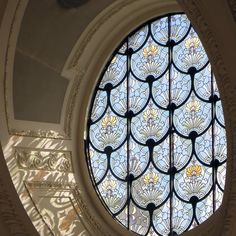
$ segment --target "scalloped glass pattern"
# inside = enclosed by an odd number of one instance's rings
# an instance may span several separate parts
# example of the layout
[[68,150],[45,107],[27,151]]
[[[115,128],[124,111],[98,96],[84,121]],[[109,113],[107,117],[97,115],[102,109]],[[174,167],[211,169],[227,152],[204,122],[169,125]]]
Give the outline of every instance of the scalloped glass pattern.
[[114,53],[103,72],[94,92],[87,124],[87,136],[85,141],[87,161],[93,183],[97,193],[106,208],[115,219],[128,229],[140,235],[178,235],[195,227],[210,217],[221,205],[224,190],[226,170],[226,136],[223,112],[218,89],[207,55],[199,38],[185,14],[169,14],[151,21],[140,27],[126,38]]

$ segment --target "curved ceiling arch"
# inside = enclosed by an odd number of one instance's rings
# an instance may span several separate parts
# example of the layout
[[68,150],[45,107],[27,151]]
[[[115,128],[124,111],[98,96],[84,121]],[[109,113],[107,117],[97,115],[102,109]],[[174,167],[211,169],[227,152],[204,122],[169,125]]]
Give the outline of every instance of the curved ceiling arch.
[[[78,159],[78,170],[80,170],[80,175],[84,181],[84,185],[89,186],[89,181],[87,182],[88,177],[84,163],[84,156],[81,154],[83,150],[83,144],[81,144],[82,137],[84,136],[82,127],[86,127],[84,123],[87,115],[87,107],[89,103],[93,89],[101,69],[110,56],[110,54],[118,44],[123,36],[127,34],[127,26],[131,31],[134,27],[132,20],[136,21],[136,25],[139,25],[144,22],[142,13],[146,11],[144,5],[141,10],[135,12],[133,18],[130,15],[126,17],[122,14],[122,10],[120,16],[113,14],[108,23],[104,26],[98,21],[101,26],[96,28],[95,33],[89,34],[90,26],[83,36],[89,35],[89,42],[82,44],[84,48],[82,49],[78,47],[77,59],[78,63],[75,67],[79,68],[83,73],[77,77],[81,79],[81,90],[85,91],[82,96],[84,105],[80,106],[75,120],[79,120],[79,128],[75,129],[74,134],[78,136],[78,152],[83,158]],[[203,13],[199,12],[200,17],[196,16],[191,18],[195,27],[197,32],[201,32],[200,37],[206,47],[208,53],[211,61],[217,60],[218,56],[220,52],[216,50],[213,53],[211,48],[215,47],[209,42],[215,41],[214,36],[210,35],[211,27],[215,28],[217,26],[213,25],[207,28],[203,28],[203,26],[208,25],[204,17]],[[200,232],[204,229],[209,231],[209,235],[214,232],[218,232],[219,228],[216,227],[212,230],[206,223],[201,226],[195,232]],[[224,66],[223,62],[219,67],[219,63],[217,62],[218,68],[214,65],[217,76],[217,81],[221,87],[223,80],[219,81],[222,76],[219,72]],[[92,189],[87,190],[94,200],[96,207],[100,212],[102,211],[99,204],[96,200]],[[208,222],[212,220],[219,220],[218,215],[222,213],[225,206],[223,203],[223,207],[220,208],[220,212],[212,217]],[[155,16],[157,15],[161,8],[156,9],[152,5]],[[192,11],[199,4],[194,4],[192,1],[188,3],[192,6]],[[146,15],[146,20],[151,18],[152,14],[152,10],[149,10],[149,14]],[[113,27],[119,22],[120,27],[122,28],[122,32],[118,27]],[[95,52],[96,45],[99,45],[99,52]],[[103,33],[107,36],[104,40],[101,35]],[[182,4],[188,6],[188,4],[184,0]],[[86,85],[86,91],[82,89],[85,83]],[[195,231],[187,233],[189,235],[194,234]],[[165,13],[166,8],[162,9],[162,13]],[[106,39],[113,36],[117,38],[110,39]],[[105,212],[102,218],[107,218]],[[227,107],[224,107],[225,112],[228,109]],[[100,50],[104,53],[99,55]],[[224,88],[220,88],[221,93]],[[113,224],[110,220],[108,224]],[[135,14],[141,14],[137,17]],[[83,42],[81,37],[80,43]],[[202,22],[198,22],[200,18]],[[84,49],[88,46],[88,50]],[[82,55],[86,50],[86,54]],[[97,216],[101,218],[101,215]],[[125,25],[125,20],[127,24]],[[224,200],[228,197],[226,196]],[[223,77],[225,79],[224,74]]]
[[[83,152],[83,133],[91,92],[101,70],[109,58],[113,50],[124,36],[138,25],[155,16],[170,12],[182,10],[175,0],[124,0],[118,1],[104,0],[99,9],[93,6],[94,0],[88,1],[92,13],[87,21],[80,21],[85,25],[80,30],[73,33],[74,37],[63,57],[52,51],[44,58],[39,56],[43,51],[45,45],[50,46],[50,41],[46,42],[42,34],[28,35],[23,41],[37,36],[39,41],[45,42],[41,48],[37,48],[34,55],[46,67],[60,75],[68,84],[64,93],[58,92],[66,99],[62,99],[58,109],[63,109],[57,123],[48,123],[49,120],[41,118],[37,122],[24,120],[17,125],[13,124],[12,129],[7,130],[7,115],[0,116],[1,141],[5,159],[16,189],[32,220],[41,234],[51,232],[61,225],[62,229],[66,230],[68,224],[62,224],[58,222],[54,225],[52,219],[57,213],[65,220],[63,212],[70,216],[71,225],[75,222],[76,228],[94,235],[124,235],[120,225],[115,223],[107,214],[103,212],[103,208],[96,199],[89,179]],[[234,56],[232,52],[236,51],[234,42],[236,38],[234,19],[231,14],[227,2],[201,1],[178,0],[179,3],[190,18],[204,45],[214,68],[218,85],[222,96],[228,139],[228,161],[229,165],[225,195],[223,205],[218,212],[205,223],[194,231],[186,233],[186,235],[199,235],[202,229],[209,235],[216,235],[224,229],[225,235],[234,235],[235,193],[234,185],[235,179],[234,171],[236,167],[235,160],[235,145],[234,140],[236,109],[234,96],[236,87],[234,79],[235,73],[233,64]],[[13,25],[14,5],[19,1],[9,0],[7,8],[12,16],[4,21],[4,27],[1,27],[0,37],[4,43],[1,47],[1,69],[0,73],[1,105],[1,114],[5,114],[6,102],[13,104],[13,102],[5,99],[4,95],[4,68],[7,62],[5,54],[11,45],[7,38]],[[71,19],[80,19],[75,9],[67,10],[53,6],[54,2],[44,1],[29,1],[39,4],[41,8],[34,6],[27,8],[31,13],[39,11],[37,17],[42,19],[43,6],[49,11],[54,9],[52,17],[61,16],[65,20],[63,25],[72,31]],[[74,205],[67,205],[51,210],[46,208],[45,198],[39,196],[40,192],[45,194],[49,189],[53,190],[48,192],[47,199],[57,196],[69,197]],[[30,166],[30,162],[24,163],[21,158],[40,156],[43,161],[41,166],[34,165]],[[58,169],[47,162],[52,156],[57,163],[69,163],[69,169]],[[24,50],[24,56],[28,56],[29,51],[25,51],[23,46],[17,51],[21,54]],[[52,21],[54,23],[47,29],[57,29],[58,22]],[[12,66],[5,73],[12,74]],[[32,199],[37,201],[32,209]],[[53,41],[58,48],[60,41]],[[45,15],[45,22],[51,18]],[[229,40],[225,45],[224,37]],[[223,228],[222,219],[226,220]],[[39,23],[35,18],[32,22]],[[211,10],[213,3],[215,11]],[[59,29],[58,35],[63,34]],[[33,27],[33,23],[26,31]],[[58,57],[54,60],[51,56]],[[226,31],[224,25],[228,25]],[[14,58],[14,52],[10,56]],[[58,133],[63,134],[59,138]],[[27,186],[21,183],[27,182]],[[18,94],[15,99],[22,95]],[[13,84],[8,81],[10,86]],[[110,6],[103,10],[106,6]]]

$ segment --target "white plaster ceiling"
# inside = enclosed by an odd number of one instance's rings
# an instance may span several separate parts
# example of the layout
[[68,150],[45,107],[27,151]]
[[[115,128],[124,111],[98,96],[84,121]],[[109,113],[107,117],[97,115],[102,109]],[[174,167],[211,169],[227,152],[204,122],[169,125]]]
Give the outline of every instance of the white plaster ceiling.
[[66,91],[69,81],[60,75],[67,58],[76,42],[87,25],[105,8],[115,0],[99,0],[99,5],[97,0],[89,0],[77,8],[67,9],[60,7],[56,0],[30,0],[26,8],[22,22],[16,48],[14,67],[13,84],[13,93],[14,115],[15,119],[20,120],[24,120],[54,123],[60,123],[61,111]]

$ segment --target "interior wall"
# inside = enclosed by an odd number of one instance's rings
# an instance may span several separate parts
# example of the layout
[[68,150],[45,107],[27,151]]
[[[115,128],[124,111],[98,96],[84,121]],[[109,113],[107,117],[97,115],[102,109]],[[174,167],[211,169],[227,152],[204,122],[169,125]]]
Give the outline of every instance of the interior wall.
[[[176,2],[171,0],[121,0],[117,1],[109,0],[100,1],[98,5],[96,0],[87,0],[87,7],[83,5],[77,9],[63,9],[58,6],[56,0],[30,0],[27,8],[21,12],[22,18],[18,15],[2,27],[6,30],[3,39],[10,32],[19,26],[20,37],[16,36],[12,42],[3,42],[0,46],[1,65],[0,72],[0,98],[1,110],[0,125],[1,129],[0,134],[2,145],[0,155],[0,228],[2,235],[39,235],[33,225],[19,199],[18,194],[26,194],[26,210],[34,208],[33,214],[41,219],[39,227],[46,228],[41,235],[48,235],[57,227],[50,225],[51,221],[47,214],[43,215],[40,207],[51,205],[44,199],[51,199],[46,194],[55,187],[54,195],[68,194],[76,204],[68,207],[64,212],[68,213],[72,227],[79,227],[78,232],[90,235],[133,235],[128,233],[114,221],[104,209],[94,193],[88,175],[87,167],[85,162],[83,144],[85,118],[90,97],[100,72],[113,50],[124,36],[139,24],[158,13],[168,12],[168,7],[164,8],[164,4]],[[234,67],[236,51],[236,30],[232,6],[232,0],[227,1],[215,0],[178,0],[181,5],[191,19],[202,40],[216,71],[218,85],[222,96],[227,125],[229,160],[226,193],[224,199],[224,207],[195,231],[184,234],[187,235],[219,235],[234,236],[236,231],[236,206],[235,202],[236,196],[236,147],[235,143],[236,131],[236,111],[235,100],[236,84]],[[43,153],[50,153],[59,162],[62,156],[66,159],[69,169],[51,171],[46,162],[44,169],[33,166],[22,167],[17,161],[16,149],[24,158],[31,157],[37,151],[43,160]],[[8,3],[15,4],[16,0],[0,0],[0,23]],[[72,137],[64,135],[64,118],[71,124]],[[29,181],[31,185],[32,195],[27,192],[24,185],[25,181]],[[8,118],[5,110],[9,105],[13,111]],[[16,80],[9,83],[6,92],[4,80]],[[29,201],[31,196],[35,197],[35,204]],[[13,50],[13,54],[5,56],[9,50]],[[10,59],[16,64],[9,66]],[[44,198],[40,198],[40,193],[45,193]],[[72,184],[78,184],[79,188],[74,188]],[[179,10],[179,7],[173,7],[172,10]],[[4,97],[7,91],[11,96]],[[55,212],[52,218],[61,213]],[[17,53],[15,58],[14,42]],[[57,135],[58,129],[63,135]],[[7,169],[11,169],[11,177]],[[12,180],[18,184],[13,186]],[[73,199],[75,190],[77,197]],[[10,77],[15,68],[14,76]],[[64,111],[64,104],[68,105]],[[68,182],[72,188],[68,189]],[[20,1],[26,4],[27,0]],[[64,71],[68,72],[65,77]],[[44,108],[43,104],[49,105]],[[54,102],[58,104],[53,107]],[[54,97],[50,97],[55,92]],[[27,204],[31,204],[29,209]],[[112,7],[108,8],[113,3]]]

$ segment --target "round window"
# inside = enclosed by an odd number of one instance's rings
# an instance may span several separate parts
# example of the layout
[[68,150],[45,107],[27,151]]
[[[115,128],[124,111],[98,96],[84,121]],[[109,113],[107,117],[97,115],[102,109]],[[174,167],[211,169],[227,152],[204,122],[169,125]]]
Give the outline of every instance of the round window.
[[221,204],[223,196],[226,170],[226,138],[223,113],[219,93],[207,55],[199,38],[185,14],[169,14],[146,23],[128,35],[114,53],[104,70],[94,92],[87,123],[86,154],[91,177],[98,195],[106,208],[115,219],[128,229],[142,235],[176,235],[193,228],[200,224],[211,216]]

